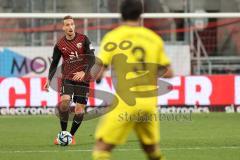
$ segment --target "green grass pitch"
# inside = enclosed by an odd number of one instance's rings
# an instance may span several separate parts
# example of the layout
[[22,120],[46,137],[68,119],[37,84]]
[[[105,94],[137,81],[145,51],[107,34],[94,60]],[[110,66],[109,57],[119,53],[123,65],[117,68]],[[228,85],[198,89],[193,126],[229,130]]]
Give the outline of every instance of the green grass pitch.
[[[166,156],[167,160],[240,160],[240,114],[236,113],[229,114],[225,113],[211,113],[209,114],[192,114],[192,121],[187,120],[183,121],[171,121],[165,120],[161,122],[161,147],[163,152]],[[94,132],[98,119],[88,121],[84,121],[81,127],[76,134],[77,145],[64,147],[53,145],[53,141],[60,128],[58,120],[55,116],[0,116],[0,160],[84,160],[91,160],[91,152],[94,142]],[[116,148],[113,153],[113,160],[146,160],[145,156],[140,149],[139,144],[134,134],[131,134],[127,144]]]

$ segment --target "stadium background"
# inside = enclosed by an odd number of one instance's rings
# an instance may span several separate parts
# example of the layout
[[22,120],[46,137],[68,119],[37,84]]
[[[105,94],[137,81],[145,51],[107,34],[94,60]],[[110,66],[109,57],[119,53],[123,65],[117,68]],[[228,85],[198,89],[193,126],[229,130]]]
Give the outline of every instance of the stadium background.
[[[144,17],[141,22],[144,26],[152,29],[161,36],[166,42],[165,48],[173,63],[173,67],[176,77],[168,81],[173,85],[173,90],[167,94],[159,96],[159,104],[163,113],[175,114],[181,112],[191,115],[190,112],[201,113],[192,115],[194,121],[183,123],[166,121],[162,123],[163,140],[162,145],[166,147],[165,151],[170,159],[204,159],[216,159],[220,157],[224,159],[239,159],[240,155],[239,149],[240,131],[237,126],[240,119],[240,75],[240,47],[239,42],[240,32],[239,28],[240,24],[240,0],[204,0],[200,1],[194,0],[144,0]],[[56,117],[47,115],[54,115],[54,108],[59,100],[58,94],[53,90],[48,93],[43,90],[51,59],[53,46],[63,34],[61,28],[63,15],[71,13],[75,18],[76,30],[88,35],[97,51],[101,39],[106,32],[118,26],[121,21],[117,13],[121,0],[36,0],[0,0],[0,126],[1,130],[0,137],[0,159],[24,159],[33,158],[40,159],[44,153],[48,153],[45,158],[57,157],[62,160],[68,156],[75,158],[82,154],[89,158],[91,146],[93,142],[92,136],[96,120],[86,122],[81,131],[86,130],[80,137],[79,146],[62,151],[62,149],[50,147],[50,142],[58,131]],[[119,159],[126,158],[120,153],[124,150],[133,152],[131,159],[144,157],[140,153],[136,139],[131,137],[130,147],[124,146],[115,153]],[[109,77],[105,77],[101,84],[92,83],[91,87],[95,89],[114,92]],[[98,106],[102,100],[90,98],[88,103],[90,107]],[[33,134],[39,134],[40,132],[46,140],[38,140],[36,146]],[[223,16],[207,17],[204,13],[226,13],[231,12]],[[178,13],[177,18],[168,16],[161,18],[161,13]],[[193,13],[204,16],[197,18],[190,14],[188,18],[184,18],[184,13]],[[47,127],[52,127],[51,132],[44,133]],[[4,140],[6,133],[9,140]],[[206,156],[201,155],[201,152],[206,152]],[[208,113],[219,111],[225,113]],[[28,157],[20,153],[27,153]],[[38,127],[33,126],[36,122]],[[200,135],[200,139],[195,138]],[[136,149],[131,150],[131,146]]]

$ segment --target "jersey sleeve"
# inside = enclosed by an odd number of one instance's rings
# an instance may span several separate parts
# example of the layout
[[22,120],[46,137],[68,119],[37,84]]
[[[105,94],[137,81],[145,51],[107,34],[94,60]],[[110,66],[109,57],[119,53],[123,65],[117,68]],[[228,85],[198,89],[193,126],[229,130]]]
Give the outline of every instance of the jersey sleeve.
[[85,69],[85,73],[89,73],[95,62],[95,60],[94,51],[95,51],[88,37],[86,35],[85,43],[84,48],[85,46],[85,53],[87,54],[88,64],[88,65]]
[[109,47],[107,46],[111,47],[113,47],[109,45],[113,45],[114,44],[110,44],[111,42],[110,37],[109,39],[109,34],[106,34],[101,43],[99,52],[98,57],[101,61],[102,61],[103,65],[108,66],[111,64],[112,55],[111,50],[110,52],[107,48]]
[[170,65],[171,62],[165,51],[164,47],[164,43],[162,39],[160,37],[159,39],[159,45],[158,43],[159,49],[157,50],[159,50],[158,54],[159,54],[157,63],[161,66],[166,66]]
[[61,52],[58,48],[56,44],[54,47],[53,53],[52,60],[49,70],[48,79],[51,81],[57,69],[57,67],[61,57]]

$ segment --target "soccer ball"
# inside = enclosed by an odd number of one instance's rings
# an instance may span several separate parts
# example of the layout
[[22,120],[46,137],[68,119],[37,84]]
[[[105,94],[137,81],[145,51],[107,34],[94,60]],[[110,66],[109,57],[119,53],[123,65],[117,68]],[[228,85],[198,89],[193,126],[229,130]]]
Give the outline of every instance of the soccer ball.
[[58,141],[61,146],[66,146],[72,143],[72,135],[67,131],[62,131],[58,133],[57,137]]

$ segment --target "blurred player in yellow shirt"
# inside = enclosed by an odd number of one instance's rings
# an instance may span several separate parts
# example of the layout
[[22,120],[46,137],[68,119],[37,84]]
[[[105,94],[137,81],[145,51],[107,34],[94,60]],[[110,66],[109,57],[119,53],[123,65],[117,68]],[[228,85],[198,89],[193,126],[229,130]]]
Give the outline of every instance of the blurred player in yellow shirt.
[[143,6],[140,0],[124,0],[121,5],[121,12],[123,23],[121,26],[106,34],[101,43],[99,57],[102,61],[105,67],[112,69],[112,77],[118,101],[115,108],[109,113],[102,117],[95,134],[96,142],[93,153],[93,160],[110,160],[110,154],[113,148],[117,145],[125,143],[131,130],[134,130],[149,160],[162,160],[163,156],[161,155],[159,146],[160,134],[158,113],[157,106],[157,86],[159,74],[159,70],[165,68],[165,72],[161,76],[168,78],[172,77],[173,74],[170,65],[170,61],[165,53],[163,40],[156,34],[152,31],[146,28],[140,26],[140,16],[143,10]]

